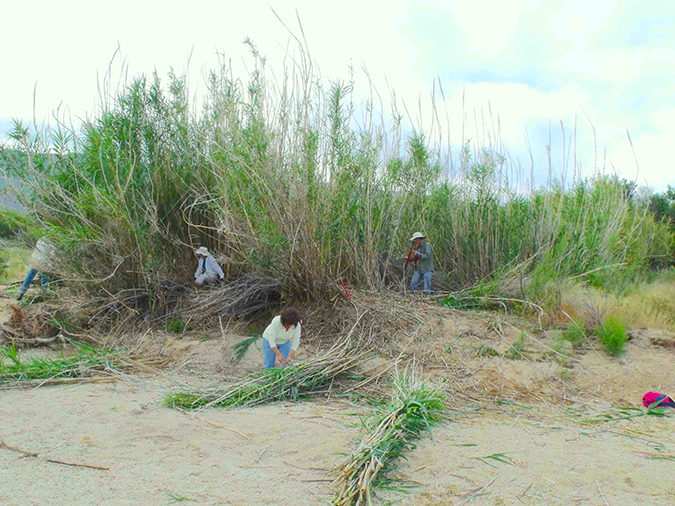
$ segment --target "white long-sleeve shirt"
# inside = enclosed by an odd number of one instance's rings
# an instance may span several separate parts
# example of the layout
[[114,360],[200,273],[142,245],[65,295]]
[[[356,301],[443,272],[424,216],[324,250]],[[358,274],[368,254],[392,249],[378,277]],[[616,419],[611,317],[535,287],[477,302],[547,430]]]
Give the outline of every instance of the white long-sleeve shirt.
[[269,346],[273,348],[290,340],[292,340],[292,350],[297,350],[300,342],[301,330],[300,322],[287,331],[281,322],[281,316],[276,316],[268,326],[263,333],[263,338],[269,342]]
[[45,237],[39,239],[31,256],[31,268],[32,268],[38,271],[43,271],[47,272],[52,270],[52,260],[56,253],[55,246]]
[[195,272],[195,280],[199,279],[199,278],[205,274],[209,278],[215,281],[217,279],[224,279],[224,274],[222,270],[213,256],[209,255],[206,259],[199,259],[196,271]]

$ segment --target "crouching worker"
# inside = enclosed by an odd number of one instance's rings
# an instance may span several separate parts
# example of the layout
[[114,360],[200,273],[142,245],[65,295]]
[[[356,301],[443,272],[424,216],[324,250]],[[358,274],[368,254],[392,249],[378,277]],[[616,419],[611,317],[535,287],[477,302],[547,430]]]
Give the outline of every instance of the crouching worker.
[[196,250],[198,258],[198,265],[194,277],[194,281],[197,286],[201,286],[212,285],[224,279],[224,273],[213,256],[209,252],[207,248],[203,246]]
[[266,369],[274,368],[276,363],[277,359],[283,367],[289,364],[295,356],[300,342],[302,318],[298,312],[294,309],[287,309],[273,319],[263,333],[262,341],[263,359],[263,364]]
[[52,266],[56,251],[55,246],[45,237],[39,239],[32,254],[30,268],[20,289],[17,299],[21,301],[35,277],[39,274],[41,285],[43,290],[47,288],[48,282],[46,273],[53,271]]

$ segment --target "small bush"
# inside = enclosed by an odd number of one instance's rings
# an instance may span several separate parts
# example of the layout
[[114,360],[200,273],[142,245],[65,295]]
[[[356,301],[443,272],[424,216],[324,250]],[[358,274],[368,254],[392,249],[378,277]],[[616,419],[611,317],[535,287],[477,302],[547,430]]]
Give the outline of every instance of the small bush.
[[505,353],[504,356],[512,360],[524,358],[523,354],[524,346],[524,342],[525,334],[521,333],[517,340],[513,344]]
[[184,332],[186,327],[186,325],[185,321],[179,318],[178,319],[174,319],[170,321],[167,327],[167,330],[172,333],[177,333],[179,334]]
[[4,278],[8,268],[8,265],[6,252],[2,251],[0,251],[0,278]]
[[582,329],[582,325],[580,325],[576,322],[573,322],[568,325],[562,337],[564,340],[569,342],[575,350],[580,347],[585,337],[584,333]]
[[493,356],[500,356],[499,352],[493,348],[487,345],[482,345],[477,352],[476,355],[480,357]]
[[624,326],[618,319],[610,317],[604,320],[602,327],[601,325],[597,330],[598,336],[608,354],[612,356],[618,356],[624,352],[624,345],[627,341],[627,335]]

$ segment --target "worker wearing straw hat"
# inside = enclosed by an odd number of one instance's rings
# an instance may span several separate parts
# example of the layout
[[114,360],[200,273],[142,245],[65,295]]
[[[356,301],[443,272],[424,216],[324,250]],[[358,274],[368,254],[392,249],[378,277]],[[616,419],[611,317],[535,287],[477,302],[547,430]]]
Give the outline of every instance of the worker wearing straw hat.
[[433,252],[430,244],[421,232],[415,232],[410,240],[413,244],[411,254],[414,255],[415,270],[410,285],[412,291],[416,291],[420,280],[422,280],[424,292],[427,296],[430,294],[432,270],[433,268]]
[[278,359],[282,367],[288,365],[295,356],[300,342],[302,319],[301,315],[294,309],[287,309],[273,319],[263,333],[262,340],[263,364],[266,369],[274,368]]
[[196,254],[198,257],[198,263],[194,278],[195,284],[199,286],[212,285],[219,281],[224,279],[224,273],[213,256],[211,255],[206,247],[202,246],[196,250]]

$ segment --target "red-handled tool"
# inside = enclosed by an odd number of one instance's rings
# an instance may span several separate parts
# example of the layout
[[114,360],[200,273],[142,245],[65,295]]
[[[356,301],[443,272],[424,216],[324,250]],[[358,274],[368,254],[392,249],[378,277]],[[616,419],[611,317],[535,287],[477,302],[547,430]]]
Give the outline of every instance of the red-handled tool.
[[353,302],[352,298],[349,292],[348,291],[346,286],[342,279],[340,279],[340,281],[345,292],[347,296],[351,303],[352,302]]

